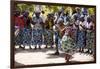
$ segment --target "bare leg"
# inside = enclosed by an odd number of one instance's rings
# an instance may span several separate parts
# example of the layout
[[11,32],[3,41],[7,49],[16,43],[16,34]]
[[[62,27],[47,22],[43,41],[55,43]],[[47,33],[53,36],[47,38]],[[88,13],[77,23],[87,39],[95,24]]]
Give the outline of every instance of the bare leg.
[[69,61],[72,56],[73,55],[65,54],[65,59],[67,64]]
[[41,46],[39,44],[39,49],[41,49]]
[[46,44],[45,48],[48,48]]
[[37,48],[37,45],[36,44],[34,50],[38,49]]

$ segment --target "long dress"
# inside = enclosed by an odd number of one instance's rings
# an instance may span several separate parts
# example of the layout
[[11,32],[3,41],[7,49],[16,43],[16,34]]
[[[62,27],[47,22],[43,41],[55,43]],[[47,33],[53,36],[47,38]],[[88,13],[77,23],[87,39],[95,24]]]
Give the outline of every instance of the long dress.
[[75,46],[75,43],[71,36],[71,34],[70,34],[72,30],[71,27],[67,27],[65,31],[65,33],[63,37],[62,38],[62,47],[65,53],[67,53],[71,54],[72,53]]
[[[80,50],[81,49],[85,48],[86,44],[86,30],[84,29],[79,25],[79,28],[77,32],[77,46]],[[80,22],[80,24],[84,25],[83,22]]]
[[25,26],[23,30],[23,36],[22,37],[23,41],[23,45],[26,46],[26,45],[30,46],[31,42],[31,33],[30,35],[31,31],[30,20],[31,20],[28,16],[27,18],[23,17],[23,18],[25,22],[24,24]]
[[53,45],[54,41],[53,43],[53,32],[54,34],[53,29],[53,21],[47,19],[45,24],[44,31],[44,35],[43,33],[44,39],[44,44],[47,45],[51,45],[49,46]]
[[73,33],[72,37],[74,41],[75,45],[75,49],[77,49],[77,36],[78,32],[77,34],[78,29],[76,24],[73,24],[73,27],[71,32]]
[[31,40],[31,44],[34,45],[39,45],[39,46],[43,44],[43,29],[42,24],[43,26],[43,21],[41,17],[38,18],[34,17],[33,16],[33,20],[32,20],[34,24],[34,26],[32,30],[31,36],[32,36]]
[[19,34],[19,20],[20,20],[19,16],[17,17],[18,16],[14,16],[14,21],[15,27],[14,25],[15,29],[14,31],[15,35],[15,42],[14,40],[15,44],[16,45],[20,45]]
[[24,24],[24,20],[20,17],[19,16],[15,18],[15,33],[17,29],[18,30],[19,30],[17,35],[15,37],[15,45],[22,45],[23,43],[23,34]]
[[[90,29],[87,30],[86,39],[87,37],[86,41],[86,45],[87,49],[91,50],[93,52],[94,51],[95,39],[95,31],[92,29],[94,28]],[[91,22],[88,27],[88,28],[93,27]]]
[[31,42],[31,36],[30,32],[31,32],[29,28],[24,28],[23,33],[23,45],[26,46],[26,45],[30,46]]

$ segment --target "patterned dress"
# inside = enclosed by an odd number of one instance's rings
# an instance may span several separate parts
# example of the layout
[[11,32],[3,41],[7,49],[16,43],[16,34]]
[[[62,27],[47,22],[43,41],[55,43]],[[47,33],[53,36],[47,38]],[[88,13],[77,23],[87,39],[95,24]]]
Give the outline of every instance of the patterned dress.
[[30,46],[31,42],[31,36],[30,32],[31,32],[29,28],[24,28],[22,35],[23,33],[23,39],[22,37],[23,43],[23,45],[26,46],[26,45]]
[[[19,17],[15,17],[15,21],[14,19],[15,23],[15,32],[17,32],[17,34],[15,34],[15,45],[22,45],[23,43],[23,32],[24,24],[24,20],[23,19]],[[20,31],[17,31],[18,30]]]
[[72,33],[73,33],[72,37],[75,43],[75,47],[77,48],[77,44],[76,46],[77,40],[77,31],[78,31],[76,26],[73,24]]
[[51,30],[45,29],[44,32],[44,44],[47,45],[53,45],[53,31]]
[[22,34],[23,36],[22,37],[23,43],[22,43],[25,47],[26,45],[30,46],[31,42],[31,30],[30,21],[31,19],[29,17],[25,18],[26,17],[23,18],[25,22],[24,23],[25,26],[24,26]]
[[[89,30],[87,30],[86,39],[87,37],[86,41],[86,45],[87,49],[90,49],[88,50],[94,51],[95,39],[95,30],[94,32],[93,28]],[[92,25],[90,22],[91,25],[88,25],[92,27]],[[88,28],[89,28],[89,27],[88,26]]]
[[44,44],[47,45],[53,45],[53,32],[54,34],[53,29],[53,21],[47,19],[45,25],[44,32],[43,37],[44,35]]
[[38,18],[34,17],[33,16],[33,20],[32,20],[34,24],[34,26],[32,30],[31,36],[32,36],[31,40],[31,44],[34,45],[42,45],[43,41],[43,29],[42,24],[43,26],[43,21],[41,17]]
[[71,27],[67,27],[67,28],[63,37],[62,38],[62,47],[65,53],[72,53],[73,50],[75,46],[75,42],[74,41],[70,35],[71,35],[70,32],[72,31]]
[[[84,29],[79,25],[79,28],[77,32],[77,48],[85,48],[86,44],[86,30]],[[82,22],[79,23],[84,24]]]

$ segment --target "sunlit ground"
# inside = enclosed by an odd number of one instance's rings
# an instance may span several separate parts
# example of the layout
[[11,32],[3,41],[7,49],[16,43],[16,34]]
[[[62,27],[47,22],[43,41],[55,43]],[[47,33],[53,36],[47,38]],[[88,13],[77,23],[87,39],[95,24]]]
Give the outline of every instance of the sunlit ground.
[[[18,48],[15,52],[17,52],[15,54],[15,58],[16,66],[21,65],[21,64],[24,65],[30,65],[41,64],[45,64],[60,63],[65,63],[65,61],[64,56],[65,56],[63,51],[60,51],[60,55],[59,56],[51,55],[49,55],[55,52],[55,48],[53,49],[49,48],[47,49],[43,48],[46,46],[42,46],[42,47],[41,51],[40,49],[35,50],[33,49],[31,51],[27,45],[25,50],[19,49],[20,48],[17,46],[15,47]],[[74,54],[73,53],[73,58],[69,61],[75,61],[84,62],[93,61],[94,60],[92,55],[80,53],[78,52]],[[33,48],[35,47],[31,47]]]

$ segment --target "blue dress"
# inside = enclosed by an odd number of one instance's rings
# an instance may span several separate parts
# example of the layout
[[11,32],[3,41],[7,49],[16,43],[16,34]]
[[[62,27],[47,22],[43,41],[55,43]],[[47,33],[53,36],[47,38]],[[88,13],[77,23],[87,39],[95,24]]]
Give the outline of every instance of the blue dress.
[[53,45],[53,31],[49,29],[45,29],[44,32],[43,36],[44,34],[44,44],[47,45]]
[[34,28],[32,29],[31,38],[31,44],[34,45],[39,45],[39,46],[43,44],[43,36],[42,38],[43,34],[43,30],[42,25],[43,21],[41,17],[37,18],[35,17],[34,16],[33,21],[35,24],[34,23]]
[[80,48],[84,48],[86,45],[86,30],[82,30],[78,29],[77,32],[77,47]]
[[22,36],[23,42],[24,47],[26,45],[30,46],[31,42],[31,36],[30,32],[31,32],[29,28],[24,28],[23,33],[23,38]]
[[15,45],[22,45],[23,43],[23,28],[20,28],[18,33],[15,37]]

